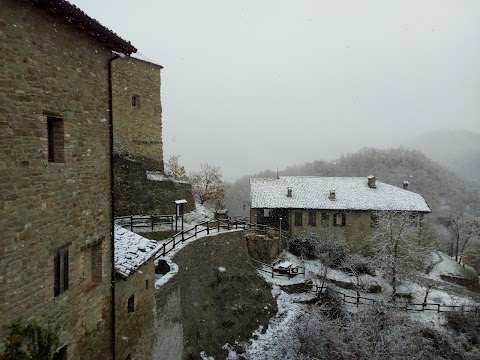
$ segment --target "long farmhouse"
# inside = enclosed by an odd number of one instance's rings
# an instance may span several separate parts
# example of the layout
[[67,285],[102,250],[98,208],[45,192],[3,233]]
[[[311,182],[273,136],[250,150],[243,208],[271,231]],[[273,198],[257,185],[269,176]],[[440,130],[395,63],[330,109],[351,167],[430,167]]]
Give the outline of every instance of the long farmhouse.
[[288,230],[290,235],[313,232],[318,233],[326,228],[342,228],[349,246],[353,249],[361,249],[364,245],[364,239],[371,234],[372,228],[376,227],[378,218],[382,212],[407,212],[410,217],[412,226],[416,226],[421,229],[424,214],[432,212],[424,199],[420,194],[407,190],[409,183],[405,182],[402,188],[380,182],[374,176],[364,177],[322,177],[300,176],[285,176],[274,179],[270,178],[254,178],[250,180],[251,190],[251,222],[278,227],[281,223],[283,229]]

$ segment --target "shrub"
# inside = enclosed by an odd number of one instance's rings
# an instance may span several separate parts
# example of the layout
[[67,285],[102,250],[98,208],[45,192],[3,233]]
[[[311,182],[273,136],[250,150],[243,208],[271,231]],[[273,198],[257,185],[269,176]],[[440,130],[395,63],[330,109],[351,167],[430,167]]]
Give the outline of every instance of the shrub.
[[298,256],[302,255],[308,258],[312,259],[317,257],[316,250],[317,245],[320,241],[318,237],[314,234],[310,234],[306,235],[293,235],[289,238],[288,243],[288,250],[293,254]]

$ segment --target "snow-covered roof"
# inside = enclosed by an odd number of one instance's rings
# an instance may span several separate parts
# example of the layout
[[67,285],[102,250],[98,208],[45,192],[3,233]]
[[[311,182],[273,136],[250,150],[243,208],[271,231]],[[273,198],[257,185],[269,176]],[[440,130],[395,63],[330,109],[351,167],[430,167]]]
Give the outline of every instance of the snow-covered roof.
[[[328,210],[389,210],[431,212],[424,198],[419,194],[391,185],[376,180],[376,188],[368,187],[368,177],[320,177],[298,176],[285,176],[277,179],[265,178],[250,178],[251,190],[251,208],[323,209]],[[331,192],[335,192],[333,201],[328,198]],[[288,189],[291,189],[291,197],[287,196]]]
[[116,273],[124,277],[127,277],[132,274],[142,265],[152,257],[158,248],[156,241],[149,240],[139,235],[120,226],[115,225],[114,236],[114,243],[115,247],[114,260]]

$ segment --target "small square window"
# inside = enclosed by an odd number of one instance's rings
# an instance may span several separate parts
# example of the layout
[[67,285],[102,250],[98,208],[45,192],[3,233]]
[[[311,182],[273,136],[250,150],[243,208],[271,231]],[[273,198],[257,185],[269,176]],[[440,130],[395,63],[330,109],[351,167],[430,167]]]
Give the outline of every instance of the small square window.
[[316,226],[316,212],[311,211],[310,213],[309,211],[309,226]]
[[55,253],[54,262],[54,296],[58,296],[65,291],[68,290],[69,270],[68,259],[69,261],[68,254],[68,247],[64,247]]
[[131,313],[135,311],[135,301],[134,294],[132,294],[128,299],[127,303],[127,307],[128,313]]
[[321,216],[321,226],[324,227],[329,227],[329,214],[327,213],[322,213]]
[[138,95],[133,95],[132,98],[132,107],[135,108],[139,108],[140,106],[140,96]]
[[302,212],[295,212],[294,215],[294,225],[297,226],[302,226]]
[[64,162],[64,124],[63,119],[58,117],[47,116],[47,128],[48,150],[48,162]]

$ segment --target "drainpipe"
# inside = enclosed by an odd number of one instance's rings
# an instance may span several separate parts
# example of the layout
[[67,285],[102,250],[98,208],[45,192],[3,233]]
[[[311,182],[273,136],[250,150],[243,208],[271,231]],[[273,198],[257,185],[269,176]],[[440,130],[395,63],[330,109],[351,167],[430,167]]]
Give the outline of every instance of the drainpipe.
[[111,337],[112,355],[111,359],[114,360],[116,355],[115,348],[116,331],[115,326],[115,275],[114,252],[114,180],[113,157],[113,105],[112,82],[112,62],[122,56],[116,54],[108,60],[108,90],[109,112],[109,126],[110,148],[110,186],[111,208]]

